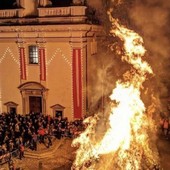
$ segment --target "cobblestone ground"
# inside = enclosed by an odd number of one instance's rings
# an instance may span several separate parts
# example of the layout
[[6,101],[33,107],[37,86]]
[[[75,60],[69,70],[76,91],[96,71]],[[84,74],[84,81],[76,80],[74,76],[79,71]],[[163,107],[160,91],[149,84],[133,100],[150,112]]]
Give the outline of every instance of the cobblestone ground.
[[[72,140],[70,139],[65,139],[61,144],[57,150],[54,157],[46,159],[35,159],[25,158],[21,160],[17,159],[14,159],[14,160],[16,167],[20,167],[23,170],[70,170],[71,168],[72,162],[74,161],[75,155],[75,148],[72,148],[71,145]],[[166,139],[162,136],[160,136],[157,143],[158,149],[160,154],[161,164],[163,170],[170,170],[170,139]],[[6,163],[5,165],[1,166],[0,169],[1,170],[8,170],[8,167]],[[43,150],[45,150],[46,149],[41,146],[43,148],[38,147]],[[36,152],[41,152],[41,150],[37,151],[33,151]]]
[[[75,149],[71,147],[71,144],[72,140],[70,139],[65,139],[59,147],[53,158],[43,159],[24,158],[21,160],[17,158],[13,159],[13,160],[15,163],[16,168],[19,168],[23,170],[67,170],[71,169],[71,166],[74,159],[74,154]],[[8,166],[9,165],[5,164],[4,165],[0,167],[0,170],[8,170]],[[43,148],[42,143],[40,147],[39,145],[39,149],[41,147],[42,150],[45,150],[45,148]],[[36,152],[42,152],[40,151],[33,151]]]

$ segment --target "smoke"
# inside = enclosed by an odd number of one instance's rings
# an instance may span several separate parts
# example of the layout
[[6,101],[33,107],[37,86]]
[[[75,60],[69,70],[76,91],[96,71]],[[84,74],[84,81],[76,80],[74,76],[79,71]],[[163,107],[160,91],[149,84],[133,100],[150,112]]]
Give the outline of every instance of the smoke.
[[[115,83],[123,74],[127,69],[127,65],[123,63],[120,61],[120,57],[117,57],[117,55],[115,51],[110,51],[109,45],[112,45],[114,42],[116,47],[117,42],[116,38],[110,37],[109,33],[111,24],[108,17],[107,12],[108,9],[115,4],[121,4],[122,1],[118,0],[116,1],[112,0],[87,0],[87,3],[89,7],[95,11],[94,13],[97,18],[102,25],[104,29],[103,34],[104,32],[104,38],[98,44],[98,50],[97,55],[92,56],[89,61],[90,62],[88,66],[92,74],[90,74],[90,80],[89,93],[91,94],[92,100],[89,107],[89,112],[96,112],[96,109],[100,109],[104,106],[102,104],[107,105],[108,96],[110,95],[115,85]],[[126,16],[125,11],[122,6],[121,10],[119,7],[117,14],[117,18],[121,12],[121,15]],[[124,15],[123,13],[124,10]]]
[[[123,74],[124,73],[129,69],[129,65],[128,65],[124,62],[122,62],[115,52],[116,51],[111,51],[109,47],[110,43],[114,44],[113,43],[113,39],[111,42],[109,41],[107,35],[104,40],[98,44],[98,51],[97,55],[92,56],[89,61],[88,67],[90,71],[90,74],[89,79],[90,85],[88,88],[91,95],[92,101],[90,104],[89,111],[90,112],[96,113],[97,111],[101,111],[102,107],[106,108],[110,100],[109,97],[112,93],[112,90],[115,88],[116,84],[115,82],[119,79],[121,79]],[[117,44],[116,42],[115,45]]]
[[[114,78],[115,73],[115,69],[113,69],[117,67],[114,67],[115,63],[112,56],[109,53],[109,51],[105,51],[104,48],[103,50],[100,44],[100,50],[97,52],[100,54],[92,56],[89,62],[90,76],[89,83],[90,81],[89,92],[90,93],[92,99],[89,110],[91,112],[93,112],[93,109],[95,114],[96,110],[97,109],[101,109],[103,104],[104,96],[108,96],[111,91],[112,91],[114,84],[114,83],[116,80],[115,76]],[[107,48],[107,46],[104,47]]]
[[147,59],[151,61],[149,61],[154,71],[155,75],[151,80],[152,80],[151,84],[152,88],[155,88],[154,92],[158,95],[161,100],[162,106],[162,110],[167,110],[167,101],[163,99],[169,97],[168,95],[170,87],[170,33],[168,25],[170,25],[170,1],[150,0],[146,0],[142,1],[140,0],[136,0],[133,4],[129,10],[129,17],[131,21],[139,32],[140,32],[143,38],[144,38],[145,46],[148,52],[148,56]]
[[[167,101],[165,98],[169,97],[168,94],[170,91],[170,45],[170,30],[168,26],[170,25],[170,1],[150,0],[104,0],[87,0],[88,5],[96,10],[95,14],[98,18],[104,27],[106,39],[107,39],[109,35],[110,25],[106,11],[110,8],[114,9],[113,10],[112,15],[120,20],[120,22],[139,33],[143,37],[145,46],[147,50],[147,55],[146,59],[150,64],[153,70],[154,76],[149,78],[149,81],[145,83],[148,88],[152,89],[158,99],[160,99],[159,103],[161,110],[166,111],[167,109]],[[112,58],[112,64],[120,69],[113,67],[114,71],[109,73],[111,77],[113,77],[111,74],[115,74],[115,81],[117,75],[122,73],[123,67],[119,68],[120,65],[123,65],[116,59],[116,55],[112,51],[112,55],[105,56],[106,60],[104,65],[107,67],[107,60],[109,69],[111,60],[106,58]],[[106,53],[107,44],[115,42],[118,40],[112,38],[110,42],[106,40],[104,45],[105,49],[100,53],[97,63],[103,62],[102,55]],[[100,73],[103,71],[99,70],[98,78],[99,81],[94,81],[100,83],[101,78]],[[107,79],[109,74],[107,72]],[[150,95],[147,93],[146,97]],[[99,64],[101,68],[102,64]],[[102,47],[104,42],[102,42]],[[96,99],[100,98],[98,96]],[[97,66],[97,64],[94,65]]]

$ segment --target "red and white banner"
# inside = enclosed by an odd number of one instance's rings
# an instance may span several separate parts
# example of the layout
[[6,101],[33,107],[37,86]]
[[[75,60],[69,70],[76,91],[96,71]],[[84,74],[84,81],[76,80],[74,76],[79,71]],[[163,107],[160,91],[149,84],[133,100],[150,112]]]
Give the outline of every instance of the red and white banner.
[[26,68],[25,55],[25,48],[23,47],[19,47],[20,62],[20,76],[22,80],[26,80]]
[[75,119],[82,118],[82,73],[81,66],[82,68],[81,54],[81,50],[80,48],[77,48],[73,49],[72,63],[73,79],[73,105],[74,117]]
[[39,52],[40,66],[40,80],[42,81],[46,81],[46,69],[45,54],[45,48],[39,48]]

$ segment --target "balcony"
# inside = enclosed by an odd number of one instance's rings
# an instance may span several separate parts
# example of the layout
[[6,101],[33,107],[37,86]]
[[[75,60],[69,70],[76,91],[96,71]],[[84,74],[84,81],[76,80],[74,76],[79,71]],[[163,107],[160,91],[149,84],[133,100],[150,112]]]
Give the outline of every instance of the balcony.
[[69,7],[61,7],[59,8],[39,8],[38,11],[38,16],[41,17],[47,17],[62,16],[69,16],[71,14],[70,9]]
[[0,18],[12,18],[17,17],[17,10],[15,9],[9,9],[7,10],[0,10]]
[[86,8],[88,7],[84,6],[72,6],[70,7],[60,7],[44,8],[38,8],[38,16],[41,17],[48,17],[63,16],[85,16],[86,12]]
[[22,24],[37,23],[85,23],[87,18],[86,13],[86,6],[70,6],[68,7],[42,7],[37,9],[37,15],[35,11],[35,13],[36,15],[29,17],[24,9],[25,8],[0,10],[0,24],[14,24],[18,23]]
[[4,10],[0,10],[0,18],[5,18],[3,19],[8,18],[12,18],[23,17],[23,13],[24,9],[6,9]]
[[68,7],[58,7],[42,8],[38,8],[38,12],[39,22],[57,22],[61,23],[76,22],[85,22],[86,18],[86,6],[72,6]]

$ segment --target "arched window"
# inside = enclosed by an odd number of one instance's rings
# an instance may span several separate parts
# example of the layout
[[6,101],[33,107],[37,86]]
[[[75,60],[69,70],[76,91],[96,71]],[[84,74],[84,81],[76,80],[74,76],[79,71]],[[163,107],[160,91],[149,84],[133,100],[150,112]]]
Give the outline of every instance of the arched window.
[[29,64],[38,64],[38,47],[34,45],[30,45],[32,46],[29,46]]

